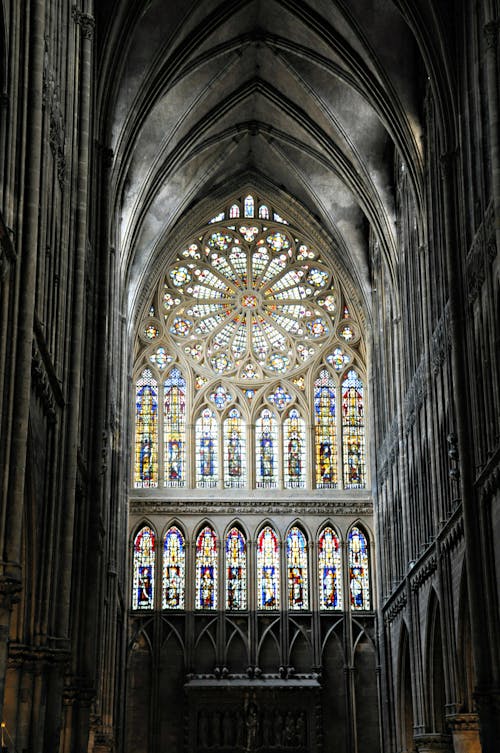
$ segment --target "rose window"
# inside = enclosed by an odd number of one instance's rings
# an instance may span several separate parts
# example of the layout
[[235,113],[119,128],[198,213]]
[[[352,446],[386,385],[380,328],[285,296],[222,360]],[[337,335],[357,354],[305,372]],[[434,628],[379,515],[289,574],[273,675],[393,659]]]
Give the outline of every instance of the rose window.
[[164,282],[163,305],[167,332],[197,369],[217,375],[230,375],[241,380],[260,380],[273,375],[287,375],[302,368],[323,349],[337,325],[339,296],[332,275],[316,251],[283,228],[270,228],[260,223],[230,227],[219,224],[183,250],[167,271]]

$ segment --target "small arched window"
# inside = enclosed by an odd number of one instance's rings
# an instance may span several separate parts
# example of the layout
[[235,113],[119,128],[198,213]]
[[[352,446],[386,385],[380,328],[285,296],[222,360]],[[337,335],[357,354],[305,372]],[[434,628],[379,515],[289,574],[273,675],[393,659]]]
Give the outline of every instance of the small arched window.
[[342,609],[343,604],[342,597],[342,557],[340,544],[338,536],[332,528],[328,526],[322,530],[319,537],[318,552],[319,597],[319,605],[321,610]]
[[273,528],[266,526],[260,533],[258,537],[257,550],[257,595],[258,609],[267,610],[275,610],[279,608],[280,604],[279,581],[280,577],[279,554],[279,547],[277,534]]
[[172,526],[165,535],[164,542],[163,565],[163,590],[162,607],[165,609],[184,609],[185,591],[185,542],[183,534],[176,526]]
[[217,538],[214,530],[207,525],[199,534],[196,543],[196,608],[209,610],[217,608]]
[[308,594],[309,590],[308,575],[308,568],[307,545],[305,536],[302,530],[296,526],[290,529],[287,538],[287,565],[288,587],[288,604],[290,610],[308,610]]
[[225,585],[226,593],[226,609],[233,611],[247,609],[247,547],[245,538],[243,534],[237,527],[233,527],[227,535],[225,548],[226,552],[226,581]]
[[148,610],[153,608],[154,602],[155,560],[155,532],[149,527],[144,525],[135,536],[133,550],[133,579],[132,608],[138,610]]
[[140,488],[158,487],[158,389],[156,380],[153,378],[151,370],[145,368],[136,384],[136,397],[135,404],[136,408],[135,457],[135,487]]
[[348,555],[349,577],[350,596],[351,608],[354,610],[370,610],[369,560],[368,555],[367,537],[359,527],[355,526],[349,531],[348,542]]

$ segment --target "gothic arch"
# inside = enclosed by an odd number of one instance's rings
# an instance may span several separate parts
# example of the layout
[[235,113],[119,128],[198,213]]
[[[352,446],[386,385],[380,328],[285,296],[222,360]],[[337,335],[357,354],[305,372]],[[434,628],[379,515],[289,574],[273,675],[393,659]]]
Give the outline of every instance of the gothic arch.
[[397,706],[397,721],[396,728],[398,736],[398,749],[406,753],[413,753],[415,748],[414,743],[414,718],[413,703],[412,680],[412,673],[411,669],[412,665],[410,645],[410,638],[406,622],[402,620],[399,641],[399,648],[397,662],[398,691]]
[[426,658],[425,664],[426,670],[426,681],[427,717],[428,731],[443,734],[446,730],[445,710],[447,690],[446,686],[440,601],[433,587],[428,598],[427,619]]

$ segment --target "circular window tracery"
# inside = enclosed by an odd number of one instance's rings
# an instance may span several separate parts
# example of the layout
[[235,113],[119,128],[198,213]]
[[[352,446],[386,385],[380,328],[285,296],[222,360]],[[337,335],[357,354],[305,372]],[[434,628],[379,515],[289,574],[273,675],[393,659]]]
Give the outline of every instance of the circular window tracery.
[[339,292],[330,272],[316,251],[284,229],[271,228],[256,220],[251,226],[247,224],[229,227],[221,223],[187,246],[167,269],[164,281],[163,304],[167,332],[195,368],[211,375],[230,375],[240,380],[261,380],[274,375],[285,376],[303,368],[322,350],[337,326]]

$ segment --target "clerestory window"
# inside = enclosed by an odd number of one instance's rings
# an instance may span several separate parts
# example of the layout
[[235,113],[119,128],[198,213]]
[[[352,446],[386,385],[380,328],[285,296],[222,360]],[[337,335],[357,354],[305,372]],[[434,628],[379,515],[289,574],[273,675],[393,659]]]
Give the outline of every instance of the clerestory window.
[[363,489],[367,485],[364,340],[360,319],[329,256],[273,208],[270,202],[250,193],[232,201],[180,247],[167,265],[138,330],[135,364],[135,439],[133,485],[139,489],[162,487],[249,489]]

